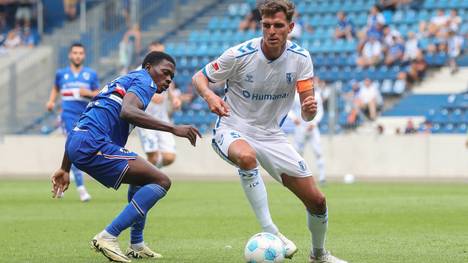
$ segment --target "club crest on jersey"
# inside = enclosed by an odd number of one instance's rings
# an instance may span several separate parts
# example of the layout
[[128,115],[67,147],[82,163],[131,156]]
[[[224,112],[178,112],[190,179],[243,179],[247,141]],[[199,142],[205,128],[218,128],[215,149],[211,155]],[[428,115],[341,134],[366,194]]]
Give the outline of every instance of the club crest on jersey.
[[294,75],[292,72],[288,72],[290,73],[286,73],[286,80],[288,84],[292,84],[294,81],[295,76]]
[[84,72],[83,74],[83,78],[86,80],[89,80],[90,78],[90,74],[88,72]]

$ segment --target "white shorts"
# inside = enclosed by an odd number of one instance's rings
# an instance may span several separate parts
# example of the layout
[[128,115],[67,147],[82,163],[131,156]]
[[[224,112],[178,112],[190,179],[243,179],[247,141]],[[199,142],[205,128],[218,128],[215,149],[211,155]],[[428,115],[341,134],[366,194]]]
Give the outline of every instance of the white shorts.
[[281,174],[285,174],[296,177],[304,177],[313,176],[302,156],[296,151],[283,134],[263,136],[253,136],[245,134],[230,127],[222,126],[215,130],[212,142],[212,145],[215,151],[227,162],[237,167],[235,164],[228,159],[228,151],[230,144],[237,140],[242,139],[246,141],[249,145],[253,147],[256,152],[257,159],[261,166],[275,179],[282,183]]
[[142,147],[145,153],[157,152],[170,153],[176,153],[175,144],[174,136],[170,133],[161,131],[137,128],[137,132],[139,136]]

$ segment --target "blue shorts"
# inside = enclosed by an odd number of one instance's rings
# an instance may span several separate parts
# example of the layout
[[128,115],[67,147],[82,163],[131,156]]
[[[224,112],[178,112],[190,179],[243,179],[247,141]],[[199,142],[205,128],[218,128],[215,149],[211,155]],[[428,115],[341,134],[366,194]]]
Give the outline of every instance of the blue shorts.
[[120,186],[123,178],[129,168],[128,161],[136,159],[137,154],[129,151],[124,148],[113,143],[109,140],[101,139],[94,137],[89,131],[76,128],[75,127],[68,136],[65,148],[69,159],[76,167],[85,172],[105,186],[111,188],[118,189]]

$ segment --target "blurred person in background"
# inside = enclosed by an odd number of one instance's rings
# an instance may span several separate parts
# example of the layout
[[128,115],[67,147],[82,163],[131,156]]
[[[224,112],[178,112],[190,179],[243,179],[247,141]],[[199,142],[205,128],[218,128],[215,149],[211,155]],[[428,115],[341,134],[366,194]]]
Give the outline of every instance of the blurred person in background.
[[344,39],[351,40],[354,38],[355,34],[354,29],[354,25],[351,20],[347,17],[343,11],[338,11],[337,16],[338,22],[335,28],[335,38],[338,39]]
[[63,0],[64,10],[66,16],[68,20],[72,21],[73,20],[77,17],[77,8],[78,0]]
[[[174,136],[171,133],[157,130],[152,130],[141,128],[137,128],[136,130],[139,136],[142,147],[145,152],[149,162],[159,168],[172,164],[176,158],[176,148]],[[181,101],[179,97],[178,92],[175,88],[174,82],[171,83],[167,92],[159,94],[154,94],[146,110],[146,112],[153,116],[155,118],[167,122],[171,122],[169,114],[169,106],[174,110],[179,110],[181,106]],[[165,49],[164,45],[158,42],[152,42],[148,48],[149,52],[158,51],[163,53]]]
[[372,121],[376,120],[377,116],[377,112],[380,107],[383,103],[383,100],[379,90],[378,89],[376,84],[370,79],[366,78],[361,84],[357,98],[356,102],[359,109]]
[[[304,121],[301,116],[301,105],[299,95],[296,93],[294,103],[288,115],[288,116],[293,122],[295,126],[294,133],[294,147],[300,155],[304,156],[305,147],[309,142],[315,155],[319,176],[319,183],[323,185],[326,181],[325,170],[325,163],[320,136],[319,124],[323,117],[324,111],[321,93],[319,89],[314,88],[314,97],[317,103],[317,113],[313,120],[309,122]],[[318,78],[314,77],[314,83],[317,83]]]
[[448,35],[447,46],[447,53],[449,58],[448,63],[452,74],[456,73],[458,70],[458,66],[456,60],[461,54],[464,40],[463,37],[459,36],[455,31],[449,31]]
[[[97,74],[93,69],[84,66],[85,54],[85,47],[79,43],[75,43],[70,46],[68,54],[70,63],[68,67],[56,70],[55,83],[51,91],[49,99],[46,105],[47,111],[52,111],[55,107],[55,101],[60,94],[62,102],[62,109],[61,116],[62,126],[66,134],[70,134],[79,118],[86,108],[91,99],[99,93],[99,82]],[[79,169],[72,165],[71,170],[74,176],[80,200],[84,202],[91,200],[90,196],[84,185],[83,174]]]
[[141,51],[141,33],[139,24],[135,24],[127,30],[119,44],[119,60],[122,67],[121,73],[126,74],[131,67],[135,64]]

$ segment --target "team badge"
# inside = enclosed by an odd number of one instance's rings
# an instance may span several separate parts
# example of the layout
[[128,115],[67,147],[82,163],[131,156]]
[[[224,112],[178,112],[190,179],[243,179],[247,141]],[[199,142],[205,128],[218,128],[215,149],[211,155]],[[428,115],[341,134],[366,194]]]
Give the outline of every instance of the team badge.
[[90,74],[88,72],[84,72],[82,75],[85,80],[89,80],[90,78]]
[[294,80],[294,78],[293,73],[289,72],[290,73],[286,73],[286,80],[288,84],[292,84]]

